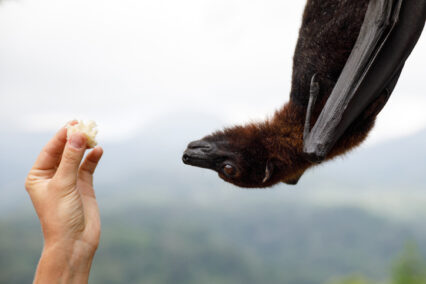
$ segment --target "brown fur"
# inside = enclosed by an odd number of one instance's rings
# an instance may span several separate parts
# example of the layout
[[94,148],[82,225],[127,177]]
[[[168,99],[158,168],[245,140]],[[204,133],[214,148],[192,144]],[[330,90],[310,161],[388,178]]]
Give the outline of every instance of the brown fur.
[[[297,178],[301,175],[309,168],[315,165],[307,160],[303,152],[303,136],[305,113],[305,108],[298,105],[290,101],[269,120],[259,123],[250,124],[243,127],[241,126],[225,129],[224,132],[216,132],[213,136],[230,138],[230,142],[236,149],[244,149],[250,153],[250,159],[255,163],[260,163],[264,164],[267,160],[273,160],[277,165],[273,178],[261,186],[267,187],[280,182],[289,182]],[[326,159],[330,160],[349,151],[360,144],[367,137],[368,133],[373,127],[375,118],[377,114],[377,105],[381,106],[381,101],[386,98],[382,96],[368,109],[363,114],[357,124],[352,125],[338,142]],[[244,187],[259,187],[259,184],[245,184]],[[263,175],[263,170],[258,173]]]

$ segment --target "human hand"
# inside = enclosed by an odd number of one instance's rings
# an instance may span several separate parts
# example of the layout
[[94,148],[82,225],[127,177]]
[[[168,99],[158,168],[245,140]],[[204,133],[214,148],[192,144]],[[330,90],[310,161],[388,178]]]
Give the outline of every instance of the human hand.
[[91,151],[81,164],[86,148],[86,137],[79,133],[72,135],[67,143],[66,130],[65,126],[56,134],[48,144],[44,147],[27,177],[25,185],[40,221],[44,237],[44,249],[37,270],[34,283],[82,283],[87,282],[93,257],[99,243],[100,233],[100,220],[99,211],[93,188],[93,173],[103,153],[102,147],[97,147]]

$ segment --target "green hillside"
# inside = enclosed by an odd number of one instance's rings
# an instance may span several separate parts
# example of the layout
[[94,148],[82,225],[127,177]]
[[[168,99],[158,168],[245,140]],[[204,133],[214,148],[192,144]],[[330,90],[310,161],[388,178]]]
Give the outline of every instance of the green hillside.
[[[360,274],[377,281],[386,279],[392,263],[407,240],[417,241],[424,250],[426,246],[426,236],[421,230],[374,216],[354,208],[323,209],[275,203],[233,205],[226,201],[218,208],[183,201],[179,203],[164,202],[152,204],[141,201],[140,205],[102,211],[103,229],[101,244],[94,262],[91,283],[259,283],[320,284],[347,275]],[[9,218],[0,222],[0,283],[30,283],[41,248],[41,237],[36,218],[24,215],[20,217]]]

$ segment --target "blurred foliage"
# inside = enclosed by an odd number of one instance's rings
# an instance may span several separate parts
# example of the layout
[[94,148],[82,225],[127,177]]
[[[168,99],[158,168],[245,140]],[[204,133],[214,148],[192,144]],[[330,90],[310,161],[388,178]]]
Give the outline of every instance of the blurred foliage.
[[[426,261],[422,257],[417,246],[414,242],[408,242],[405,247],[401,254],[399,255],[394,264],[392,270],[392,276],[390,282],[386,283],[395,284],[426,284]],[[330,284],[380,284],[369,280],[362,276],[351,276],[335,282],[330,282]]]
[[373,284],[373,283],[369,281],[362,276],[351,276],[349,277],[348,277],[338,281],[332,282],[329,284]]
[[[222,207],[212,206],[208,203],[164,202],[155,203],[140,203],[134,206],[118,206],[115,210],[101,211],[103,229],[100,247],[94,260],[90,283],[111,283],[190,284],[219,283],[310,284],[324,283],[333,275],[349,275],[355,271],[366,277],[351,277],[332,284],[379,284],[365,279],[387,279],[390,259],[396,259],[402,243],[415,234],[403,226],[368,214],[358,209],[343,208],[337,209],[322,209],[290,205],[281,203],[232,205],[223,202]],[[13,215],[0,216],[0,283],[30,283],[32,279],[42,247],[42,238],[36,214],[19,216]],[[405,282],[411,271],[421,271],[421,256],[405,252],[396,261],[394,272],[403,280],[391,284],[424,284],[421,282]],[[423,234],[413,238],[419,242],[425,239]]]
[[419,252],[417,245],[413,243],[408,243],[405,248],[403,252],[394,265],[393,271],[393,275],[392,284],[426,284],[426,261],[424,260]]

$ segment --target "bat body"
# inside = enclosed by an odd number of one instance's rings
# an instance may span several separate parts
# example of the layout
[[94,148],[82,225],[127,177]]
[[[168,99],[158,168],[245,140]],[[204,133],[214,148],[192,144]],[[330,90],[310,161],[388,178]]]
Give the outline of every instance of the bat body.
[[[405,62],[418,40],[424,27],[426,15],[426,0],[371,0],[369,4],[357,41],[342,71],[336,84],[320,114],[313,129],[309,132],[310,121],[306,120],[305,139],[305,150],[315,161],[322,161],[331,150],[336,142],[344,133],[351,123],[356,120],[363,110],[382,94],[390,96],[398,80]],[[315,91],[310,96],[311,101],[315,100]],[[307,110],[309,115],[312,107]],[[315,79],[311,84],[316,84]]]
[[333,158],[348,151],[362,142],[372,128],[377,115],[386,103],[396,84],[405,61],[414,47],[422,31],[425,22],[426,8],[425,0],[360,0],[356,1],[344,0],[309,0],[306,5],[294,57],[292,84],[289,102],[267,121],[228,128],[189,144],[183,156],[184,163],[217,171],[221,178],[238,186],[245,187],[267,187],[280,182],[295,184],[307,169],[319,162]]

